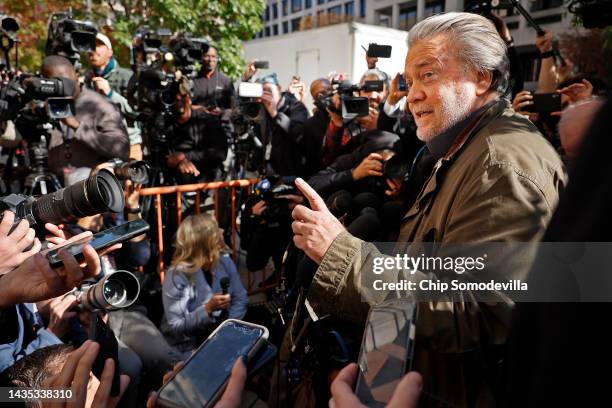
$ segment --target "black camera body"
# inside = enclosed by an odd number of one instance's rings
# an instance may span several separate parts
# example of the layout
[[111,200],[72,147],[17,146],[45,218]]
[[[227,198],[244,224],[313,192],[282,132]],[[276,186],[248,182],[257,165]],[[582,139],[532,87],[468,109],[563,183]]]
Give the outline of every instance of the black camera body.
[[38,123],[73,116],[75,112],[73,97],[75,82],[67,78],[44,78],[37,76],[22,75],[14,78],[7,82],[0,84],[0,120],[15,120],[20,114],[25,121]]
[[[329,110],[342,116],[343,120],[347,123],[359,117],[364,117],[369,115],[369,101],[367,97],[354,96],[354,94],[362,91],[369,92],[380,92],[384,90],[384,84],[382,80],[366,81],[363,85],[357,84],[353,84],[347,80],[342,81],[338,80],[332,80],[332,90],[322,98],[322,102]],[[333,96],[337,94],[341,97],[341,108],[337,109],[333,102]]]
[[80,57],[80,53],[95,51],[96,45],[96,36],[98,31],[93,22],[74,20],[71,12],[55,12],[49,17],[48,32],[48,36],[45,51],[45,55],[58,55],[63,56],[74,62],[78,61]]

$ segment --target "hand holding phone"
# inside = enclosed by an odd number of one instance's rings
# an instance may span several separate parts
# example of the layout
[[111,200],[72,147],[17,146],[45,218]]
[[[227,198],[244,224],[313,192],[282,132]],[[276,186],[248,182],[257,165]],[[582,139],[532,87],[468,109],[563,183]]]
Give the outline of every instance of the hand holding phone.
[[233,319],[228,319],[222,323],[192,355],[178,371],[174,372],[171,378],[158,392],[157,405],[164,407],[212,407],[220,397],[228,384],[236,359],[245,356],[247,363],[253,358],[264,344],[268,336],[268,331],[265,327]]

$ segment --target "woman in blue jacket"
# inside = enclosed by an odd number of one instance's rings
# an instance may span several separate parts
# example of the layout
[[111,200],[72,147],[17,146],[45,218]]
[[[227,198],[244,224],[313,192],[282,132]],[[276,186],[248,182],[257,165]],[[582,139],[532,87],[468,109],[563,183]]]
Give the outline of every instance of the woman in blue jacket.
[[[202,334],[207,332],[217,321],[222,311],[227,310],[229,318],[242,319],[246,312],[248,301],[247,293],[241,281],[232,259],[222,251],[225,247],[217,222],[211,215],[202,214],[188,216],[179,226],[176,237],[176,248],[170,268],[166,273],[163,284],[163,297],[164,315],[161,327],[169,342],[183,352],[188,352],[197,347]],[[225,277],[229,278],[229,286],[227,295],[222,295],[221,280]]]

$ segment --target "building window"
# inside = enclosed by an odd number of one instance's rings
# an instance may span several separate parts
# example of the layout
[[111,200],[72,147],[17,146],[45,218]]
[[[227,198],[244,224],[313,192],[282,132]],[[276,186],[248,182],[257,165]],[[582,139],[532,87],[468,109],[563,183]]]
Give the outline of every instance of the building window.
[[292,8],[293,9],[291,9],[293,13],[301,11],[302,7],[302,1],[300,0],[291,0]]
[[390,7],[383,9],[377,11],[377,24],[381,26],[390,27],[392,27],[392,9],[393,8]]
[[365,18],[366,14],[366,0],[360,0],[360,18]]
[[299,31],[300,23],[301,18],[296,18],[291,20],[291,30],[292,32]]
[[277,19],[278,17],[278,3],[274,3],[272,6],[272,11],[273,19]]
[[340,4],[339,6],[335,6],[328,9],[328,13],[331,14],[341,15],[342,11],[342,7]]
[[278,24],[274,24],[273,27],[273,35],[276,35],[274,36],[278,35]]
[[268,26],[266,27],[265,28],[265,36],[268,37],[270,36],[270,27]]
[[416,6],[401,6],[399,13],[399,29],[408,31],[416,24],[417,20],[417,10]]
[[350,2],[345,3],[345,15],[352,17],[354,14],[354,1],[350,1]]
[[288,23],[289,22],[285,21],[281,24],[283,24],[283,33],[285,34],[289,33],[288,27]]
[[317,4],[320,4],[318,5],[323,4],[325,3],[325,0],[317,0]]
[[268,5],[265,10],[264,22],[265,21],[269,21],[270,17],[270,9]]
[[424,16],[425,18],[437,14],[444,12],[444,1],[434,0],[433,1],[429,1],[427,2],[425,7]]
[[310,9],[312,6],[312,0],[305,0],[305,9]]
[[288,0],[282,0],[282,12],[283,16],[287,16],[288,14]]
[[530,11],[534,12],[537,11],[554,8],[561,7],[563,3],[563,0],[535,0],[535,1],[531,3]]

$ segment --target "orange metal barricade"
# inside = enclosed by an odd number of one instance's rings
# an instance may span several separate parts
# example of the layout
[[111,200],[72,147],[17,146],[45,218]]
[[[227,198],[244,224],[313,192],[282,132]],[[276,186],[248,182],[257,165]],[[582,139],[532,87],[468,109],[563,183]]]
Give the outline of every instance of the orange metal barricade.
[[[235,180],[182,185],[157,187],[143,188],[140,191],[140,196],[155,196],[159,257],[160,277],[163,282],[164,266],[164,243],[162,225],[162,195],[176,194],[178,224],[182,219],[182,193],[215,190],[214,197],[214,206],[215,218],[218,218],[219,203],[218,200],[218,191],[222,188],[230,188],[231,196],[232,238],[232,254],[235,263],[237,260],[236,229],[236,188],[247,188],[248,193],[250,194],[252,186],[258,182],[257,178],[246,180]],[[200,195],[196,194],[196,213],[200,214]]]

